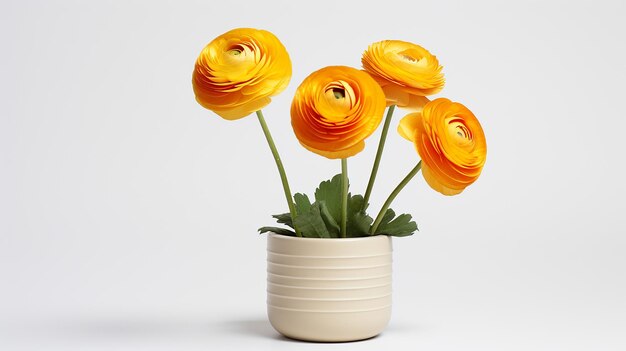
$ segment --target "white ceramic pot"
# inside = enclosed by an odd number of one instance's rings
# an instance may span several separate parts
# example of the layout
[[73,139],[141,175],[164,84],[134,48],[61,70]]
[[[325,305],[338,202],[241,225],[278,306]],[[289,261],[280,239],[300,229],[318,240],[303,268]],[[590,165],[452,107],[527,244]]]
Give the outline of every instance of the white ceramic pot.
[[391,317],[392,247],[391,238],[386,236],[340,239],[297,238],[270,233],[268,237],[267,254],[267,304],[269,320],[277,331],[290,338],[312,341],[327,342],[340,342],[366,339],[378,335],[387,325]]

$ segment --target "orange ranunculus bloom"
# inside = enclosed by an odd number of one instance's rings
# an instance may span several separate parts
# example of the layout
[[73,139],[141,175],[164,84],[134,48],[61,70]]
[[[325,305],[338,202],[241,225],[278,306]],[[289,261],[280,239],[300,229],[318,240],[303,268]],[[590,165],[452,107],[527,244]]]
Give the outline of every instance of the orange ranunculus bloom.
[[462,104],[443,98],[438,98],[426,104],[422,111],[409,114],[401,120],[398,129],[401,136],[413,142],[422,160],[422,170],[424,178],[433,189],[445,195],[455,195],[460,193],[478,178],[485,162],[487,149],[485,137],[481,126],[473,113]]
[[195,64],[192,80],[193,87],[198,103],[204,107],[213,111],[225,119],[232,120],[241,118],[268,105],[271,97],[283,91],[288,84],[292,73],[291,61],[282,43],[269,31],[247,28],[241,28],[232,30],[221,35],[209,43],[201,52]]
[[340,66],[331,66],[320,69],[308,76],[297,89],[291,107],[291,122],[296,136],[302,145],[309,150],[323,156],[333,159],[351,157],[364,149],[364,139],[371,135],[381,122],[385,107],[385,96],[380,87],[372,77],[364,72],[350,67]]
[[362,64],[365,70],[374,77],[384,90],[387,100],[387,104],[417,109],[421,109],[429,100],[426,96],[435,94],[442,90],[445,82],[442,69],[436,57],[419,45],[397,40],[386,40],[371,44],[362,56]]

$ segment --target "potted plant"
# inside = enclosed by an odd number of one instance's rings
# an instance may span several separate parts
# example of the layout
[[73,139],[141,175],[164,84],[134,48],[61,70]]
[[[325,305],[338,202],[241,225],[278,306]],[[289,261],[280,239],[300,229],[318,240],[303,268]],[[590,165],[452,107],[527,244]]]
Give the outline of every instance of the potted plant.
[[[263,30],[240,28],[224,33],[209,43],[198,56],[193,73],[192,82],[197,102],[225,119],[234,120],[256,114],[277,166],[289,212],[272,216],[283,226],[266,226],[259,229],[260,233],[269,233],[267,247],[268,283],[268,316],[275,329],[286,336],[297,339],[317,341],[348,341],[366,339],[379,334],[389,322],[391,311],[391,286],[392,236],[409,236],[418,229],[410,214],[397,214],[389,207],[397,195],[421,171],[429,187],[445,195],[458,195],[480,176],[486,157],[486,142],[481,126],[472,112],[462,104],[443,98],[431,100],[427,97],[440,92],[444,85],[442,69],[436,57],[419,45],[396,40],[387,40],[371,44],[362,56],[363,70],[342,66],[325,67],[309,75],[298,87],[291,106],[291,123],[296,137],[304,148],[326,158],[340,160],[342,173],[322,182],[311,197],[303,193],[292,194],[284,167],[261,110],[271,102],[271,98],[285,89],[291,77],[291,61],[285,48],[273,34]],[[394,112],[397,107],[410,111],[398,124],[398,134],[413,144],[420,158],[392,192],[374,217],[368,214],[370,199]],[[365,141],[381,124],[386,108],[387,112],[367,188],[363,195],[349,192],[348,159],[363,151]]]

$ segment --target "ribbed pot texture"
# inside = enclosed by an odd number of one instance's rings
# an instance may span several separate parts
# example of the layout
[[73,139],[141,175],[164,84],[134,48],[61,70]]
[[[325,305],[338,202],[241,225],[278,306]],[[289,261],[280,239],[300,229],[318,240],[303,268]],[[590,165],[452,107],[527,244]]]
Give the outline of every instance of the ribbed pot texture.
[[340,342],[360,340],[370,338],[381,333],[388,323],[391,315],[392,271],[392,247],[391,238],[387,236],[377,236],[360,238],[332,239],[301,238],[270,234],[268,238],[267,253],[267,304],[270,323],[280,333],[290,338],[322,342]]

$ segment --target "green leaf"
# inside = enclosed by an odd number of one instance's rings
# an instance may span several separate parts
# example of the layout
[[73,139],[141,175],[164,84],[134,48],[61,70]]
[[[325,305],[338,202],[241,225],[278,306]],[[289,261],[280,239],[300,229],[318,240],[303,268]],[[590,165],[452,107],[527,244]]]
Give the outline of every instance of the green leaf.
[[375,235],[380,235],[378,234],[386,235],[402,237],[403,236],[408,236],[414,234],[414,232],[418,230],[417,224],[411,220],[412,216],[408,214],[402,214],[398,216],[394,219],[395,213],[392,209],[388,209],[385,214],[379,226],[376,231]]
[[[303,237],[324,238],[338,238],[340,234],[341,208],[341,174],[337,174],[332,179],[321,182],[315,193],[315,200],[313,204],[306,194],[298,193],[294,194],[294,202],[297,215],[295,222]],[[369,205],[364,203],[364,198],[360,195],[353,195],[349,193],[347,211],[347,237],[362,237],[369,236],[373,219],[365,211]],[[375,235],[406,236],[411,235],[418,230],[417,224],[413,221],[411,215],[405,214],[397,216],[392,209],[388,209],[385,213]],[[289,213],[273,215],[278,223],[294,228],[294,221]],[[263,227],[258,230],[262,233],[269,231],[284,235],[295,236],[294,231],[285,228],[271,227]]]
[[296,236],[295,232],[291,230],[283,228],[266,226],[258,229],[261,235],[262,234],[267,232],[271,232],[282,235],[291,236]]
[[305,194],[299,193],[294,194],[294,198],[296,209],[297,214],[301,214],[310,212],[311,203],[307,195]]
[[348,198],[347,221],[347,235],[350,237],[359,237],[368,236],[373,219],[363,211],[363,205],[364,201],[363,196],[359,195],[351,196],[350,193]]
[[284,214],[280,214],[272,215],[273,218],[277,219],[277,222],[280,224],[284,224],[292,228],[294,228],[292,220],[291,215],[290,213],[282,213]]
[[329,238],[331,237],[329,232],[323,219],[321,215],[320,207],[319,203],[315,202],[311,207],[309,212],[298,215],[295,220],[295,223],[303,236],[304,237]]
[[329,213],[337,223],[341,223],[341,194],[342,190],[341,183],[341,174],[337,174],[330,180],[325,181],[321,182],[319,186],[315,192],[315,198],[317,203],[325,202]]
[[326,204],[323,200],[322,202],[319,202],[321,216],[331,237],[339,237],[340,231],[340,227],[334,219],[330,213]]
[[[311,205],[310,201],[307,196],[307,195],[299,193],[294,194],[294,199],[297,213],[301,214],[302,213],[309,213]],[[279,224],[284,224],[294,229],[292,218],[290,213],[285,213],[273,215],[271,216],[276,219]],[[276,228],[274,227],[262,227],[265,228]]]
[[395,211],[390,208],[388,208],[384,215],[380,224],[378,228],[377,233],[380,231],[381,227],[389,223],[395,216]]

